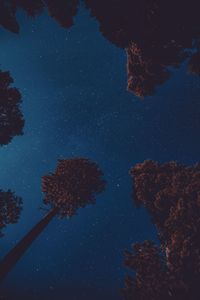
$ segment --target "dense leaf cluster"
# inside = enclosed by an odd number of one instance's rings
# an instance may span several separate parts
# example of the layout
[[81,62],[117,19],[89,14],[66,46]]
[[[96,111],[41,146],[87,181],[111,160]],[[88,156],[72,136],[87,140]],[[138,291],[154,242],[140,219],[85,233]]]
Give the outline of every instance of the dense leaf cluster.
[[194,73],[199,75],[200,64],[199,53],[200,21],[198,12],[199,10],[199,0],[190,0],[183,1],[177,0],[171,1],[149,0],[100,0],[85,0],[86,6],[91,10],[91,15],[96,17],[100,25],[100,30],[105,37],[110,41],[121,48],[126,49],[128,58],[128,89],[138,96],[142,97],[153,94],[157,85],[160,85],[170,77],[170,68],[179,66],[185,59],[190,58],[189,68]]
[[163,83],[170,77],[169,71],[160,64],[155,64],[155,62],[147,56],[145,54],[141,48],[135,43],[131,43],[127,49],[128,65],[127,63],[128,81],[128,90],[134,91],[134,94],[139,97],[143,97],[154,94],[154,87]]
[[[137,205],[145,207],[150,214],[153,222],[156,226],[160,243],[160,249],[151,243],[147,242],[143,244],[134,246],[134,253],[129,253],[126,257],[126,265],[136,271],[136,278],[125,288],[125,294],[130,295],[129,299],[148,299],[147,294],[152,295],[152,299],[181,299],[200,299],[200,293],[199,285],[200,275],[200,242],[199,238],[200,234],[200,168],[199,164],[192,167],[188,167],[171,162],[161,165],[152,161],[147,161],[136,165],[130,172],[133,179],[134,195],[134,199]],[[135,292],[138,297],[134,298]],[[160,296],[164,291],[164,296]]]
[[76,213],[77,209],[91,203],[94,203],[96,195],[104,190],[105,186],[105,182],[102,177],[103,173],[95,163],[87,159],[83,158],[73,158],[71,159],[59,160],[58,165],[55,172],[43,177],[42,180],[42,189],[45,194],[44,201],[45,204],[49,204],[53,207],[57,207],[61,216],[68,216],[70,217]]
[[199,0],[188,0],[184,1],[176,0],[172,1],[146,0],[79,0],[0,0],[0,25],[13,32],[19,32],[19,25],[16,18],[16,13],[18,9],[23,9],[29,16],[37,16],[47,8],[50,16],[54,18],[61,26],[68,28],[73,24],[73,20],[77,13],[80,2],[84,2],[85,6],[90,10],[92,16],[96,17],[100,25],[100,31],[109,41],[126,50],[128,61],[127,65],[128,73],[128,89],[138,96],[142,97],[154,94],[155,88],[163,83],[170,78],[172,67],[179,67],[183,61],[189,58],[189,70],[194,74],[200,75],[200,35],[199,4]]
[[0,236],[3,236],[2,229],[6,227],[7,224],[13,224],[17,222],[19,218],[22,208],[22,199],[14,194],[12,191],[8,190],[9,191],[4,191],[0,190]]
[[152,300],[165,299],[163,300],[172,299],[176,300],[173,298],[175,290],[180,289],[181,285],[174,276],[168,269],[164,258],[161,252],[159,247],[150,241],[145,241],[140,244],[134,244],[133,247],[132,252],[126,251],[125,254],[125,266],[134,270],[136,274],[134,278],[127,276],[125,282],[124,295],[127,300]]
[[17,10],[20,9],[24,10],[28,15],[33,17],[38,15],[42,13],[46,8],[48,11],[50,16],[54,18],[58,23],[64,27],[70,27],[73,23],[73,17],[76,15],[79,3],[79,0],[0,0],[0,25],[11,31],[15,33],[19,33],[19,24],[16,17]]
[[21,94],[16,88],[10,87],[10,84],[14,82],[9,73],[10,72],[1,72],[0,70],[0,145],[5,145],[9,143],[12,139],[15,136],[24,134],[23,133],[24,121],[23,116],[20,109],[21,101]]

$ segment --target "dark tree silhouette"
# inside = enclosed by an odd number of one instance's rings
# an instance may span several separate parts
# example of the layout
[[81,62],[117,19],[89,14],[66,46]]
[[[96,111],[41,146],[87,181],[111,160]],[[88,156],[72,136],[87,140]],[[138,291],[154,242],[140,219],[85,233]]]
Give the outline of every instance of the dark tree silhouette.
[[21,100],[21,94],[16,88],[10,87],[10,84],[14,82],[9,72],[4,72],[0,71],[0,145],[5,145],[9,143],[10,143],[14,136],[21,135],[23,134],[24,121],[23,116],[20,110]]
[[[199,285],[200,277],[200,242],[199,238],[200,232],[200,164],[188,168],[175,162],[171,162],[161,165],[152,161],[146,161],[131,168],[131,175],[133,179],[134,195],[134,200],[137,206],[143,205],[149,212],[158,232],[158,237],[160,241],[160,250],[156,252],[157,258],[152,256],[148,263],[145,257],[149,255],[149,251],[159,247],[151,244],[149,249],[148,244],[136,245],[137,252],[128,254],[126,261],[127,265],[136,271],[136,277],[133,281],[129,281],[125,293],[131,296],[127,299],[147,299],[148,287],[152,290],[153,295],[151,299],[179,299],[200,299],[200,293]],[[157,260],[159,251],[163,264],[162,269],[164,273],[161,275]],[[150,276],[154,278],[150,284]],[[165,296],[161,296],[164,290]],[[135,292],[138,296],[134,298]],[[151,295],[150,289],[148,294]]]
[[143,51],[136,43],[131,43],[127,50],[128,63],[127,67],[128,77],[128,90],[133,91],[135,95],[139,97],[143,97],[148,96],[154,94],[154,87],[163,83],[171,76],[168,70],[164,68],[161,64],[155,62],[143,52]]
[[17,21],[16,16],[17,9],[21,9],[25,11],[29,16],[35,16],[39,14],[43,11],[44,5],[43,1],[41,0],[0,0],[0,25],[4,27],[6,29],[14,33],[18,33],[19,31],[19,25]]
[[0,25],[14,33],[18,33],[20,28],[19,24],[17,20],[16,15],[17,10],[21,9],[25,11],[29,16],[35,17],[42,13],[44,9],[48,9],[50,16],[54,18],[61,25],[66,28],[73,26],[73,19],[77,12],[79,4],[79,0],[0,0]]
[[47,6],[49,11],[50,16],[54,18],[62,27],[67,28],[71,27],[73,24],[73,19],[76,15],[78,10],[79,2],[79,0],[45,0]]
[[70,217],[75,214],[78,208],[83,207],[91,203],[95,203],[95,195],[103,191],[105,186],[105,181],[101,179],[103,174],[101,170],[94,163],[87,159],[81,158],[75,158],[77,159],[59,160],[55,173],[42,177],[42,189],[45,194],[44,203],[49,204],[53,207],[58,208],[58,213],[62,216],[68,216]]
[[0,237],[4,236],[3,235],[2,230],[3,229],[8,225],[6,224],[12,224],[17,223],[18,220],[22,209],[22,199],[14,194],[13,192],[9,190],[7,191],[0,190]]
[[125,265],[136,273],[135,278],[132,278],[128,276],[126,277],[125,282],[124,295],[127,300],[148,300],[158,300],[165,299],[163,300],[174,299],[176,290],[176,298],[178,295],[178,291],[182,288],[181,284],[168,270],[165,260],[161,251],[159,247],[150,241],[145,241],[141,244],[134,244],[132,252],[126,251],[125,254]]
[[[128,67],[128,89],[138,96],[142,97],[153,94],[157,85],[164,83],[171,75],[169,67],[178,67],[184,60],[193,55],[199,48],[200,24],[199,13],[199,0],[183,1],[177,0],[171,1],[149,0],[100,0],[85,0],[86,6],[90,9],[92,16],[96,17],[100,24],[100,30],[106,38],[120,48],[126,49],[128,60],[127,69]],[[199,75],[200,66],[199,59],[195,59],[195,64],[199,67],[193,66],[193,71]],[[190,49],[194,51],[187,51]]]
[[100,193],[104,190],[106,182],[104,181],[102,172],[99,168],[96,163],[84,158],[71,158],[73,159],[59,160],[58,165],[55,172],[45,176],[42,179],[42,189],[45,194],[44,201],[45,204],[50,205],[50,212],[37,224],[33,228],[4,258],[0,263],[0,280],[2,280],[22,256],[28,248],[49,223],[55,215],[59,215],[63,217],[72,217],[79,208],[91,203],[95,203],[96,195]]
[[[117,46],[126,50],[127,56],[128,89],[138,96],[142,97],[154,94],[156,87],[164,83],[171,75],[172,67],[179,67],[184,60],[191,58],[189,65],[189,69],[191,73],[199,75],[200,71],[200,61],[199,56],[200,38],[199,0],[188,0],[184,1],[177,0],[171,1],[149,0],[82,0],[87,8],[91,11],[91,15],[96,17],[100,25],[100,30],[106,38]],[[29,16],[36,16],[46,9],[53,18],[61,25],[66,28],[72,26],[74,17],[77,13],[81,0],[0,0],[0,24],[4,27],[16,33],[19,32],[19,25],[16,18],[16,13],[18,9],[23,9]]]

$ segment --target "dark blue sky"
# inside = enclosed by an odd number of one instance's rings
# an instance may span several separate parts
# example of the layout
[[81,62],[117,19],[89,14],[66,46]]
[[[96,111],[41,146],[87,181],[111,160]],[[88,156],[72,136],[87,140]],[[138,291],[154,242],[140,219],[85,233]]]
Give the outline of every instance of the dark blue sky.
[[157,94],[142,101],[126,91],[126,55],[124,51],[115,47],[102,37],[95,19],[90,18],[89,13],[82,8],[75,20],[75,25],[68,31],[62,28],[46,14],[31,20],[20,12],[19,17],[21,28],[20,34],[16,35],[1,29],[0,69],[10,71],[15,81],[14,85],[19,88],[23,96],[23,110],[26,122],[24,136],[15,138],[12,143],[0,149],[0,180],[2,189],[10,188],[24,199],[24,208],[18,224],[9,226],[5,232],[5,237],[1,239],[1,258],[45,213],[38,208],[42,205],[41,176],[55,170],[57,159],[78,156],[84,156],[96,161],[104,171],[108,185],[106,191],[98,197],[96,205],[79,210],[77,215],[69,220],[55,219],[34,243],[2,285],[2,299],[10,300],[21,299],[40,300],[44,299],[97,300],[103,299],[116,300],[121,299],[119,290],[123,287],[124,276],[128,272],[123,266],[123,250],[130,247],[132,243],[146,239],[156,239],[156,235],[147,215],[143,210],[136,210],[131,199],[131,183],[128,173],[131,166],[146,159],[153,159],[161,162],[175,160],[189,165],[199,160],[200,147],[199,134],[200,126],[199,79],[186,73],[183,66],[175,72],[169,81],[157,89]]

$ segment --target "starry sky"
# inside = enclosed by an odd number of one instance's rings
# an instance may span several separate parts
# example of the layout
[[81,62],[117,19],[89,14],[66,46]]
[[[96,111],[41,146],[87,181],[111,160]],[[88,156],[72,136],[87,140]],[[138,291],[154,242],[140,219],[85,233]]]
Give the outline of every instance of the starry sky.
[[199,138],[200,122],[200,106],[199,99],[200,91],[199,78],[185,73],[185,64],[176,70],[169,81],[157,89],[156,95],[141,100],[126,91],[126,53],[110,43],[101,35],[97,21],[82,7],[75,19],[75,25],[68,30],[62,28],[45,13],[35,19],[31,19],[21,12],[17,14],[21,29],[20,34],[16,35],[1,28],[0,68],[5,71],[9,70],[15,80],[14,84],[21,92],[23,96],[22,108],[26,122],[23,136],[17,137],[7,146],[0,147],[0,180],[2,189],[11,189],[24,199],[23,211],[18,224],[8,226],[0,243],[0,256],[3,257],[45,213],[41,188],[41,176],[55,170],[57,159],[78,156],[87,157],[97,162],[103,171],[108,184],[105,192],[98,196],[96,204],[79,210],[77,215],[69,220],[55,218],[35,242],[2,284],[0,299],[10,300],[21,299],[40,300],[44,299],[97,300],[103,299],[116,300],[122,299],[120,290],[124,284],[124,278],[128,271],[123,265],[123,251],[130,248],[132,243],[150,239],[156,240],[155,230],[144,209],[135,209],[131,195],[131,181],[128,172],[133,165],[146,159],[152,159],[162,162],[173,160],[186,164],[192,164],[199,160],[200,144]]

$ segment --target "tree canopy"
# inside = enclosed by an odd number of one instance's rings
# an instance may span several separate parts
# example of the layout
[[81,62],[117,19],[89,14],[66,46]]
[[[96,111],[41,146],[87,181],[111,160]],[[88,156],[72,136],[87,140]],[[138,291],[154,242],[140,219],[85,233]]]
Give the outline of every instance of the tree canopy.
[[103,178],[103,173],[96,164],[88,159],[82,158],[73,158],[71,159],[59,160],[55,172],[45,176],[42,179],[42,190],[45,194],[44,201],[45,204],[49,204],[53,207],[55,207],[58,209],[58,213],[62,216],[66,216],[70,217],[76,213],[77,209],[91,203],[95,203],[95,199],[96,195],[103,191],[105,187],[105,182]]
[[86,6],[91,10],[91,15],[96,17],[100,25],[100,30],[106,38],[120,48],[126,49],[128,60],[127,66],[128,72],[128,89],[138,96],[142,97],[154,94],[156,87],[170,78],[172,67],[179,67],[184,60],[191,58],[190,67],[194,73],[199,75],[200,61],[196,54],[199,53],[199,36],[200,32],[199,5],[199,0],[184,1],[176,0],[172,1],[148,0],[104,0],[100,1],[96,0],[85,0]]
[[21,135],[23,134],[24,121],[22,113],[20,109],[21,101],[21,95],[19,91],[15,88],[14,87],[10,87],[10,84],[14,82],[9,72],[4,72],[0,71],[0,145],[6,145],[11,142],[14,136]]
[[22,199],[19,197],[15,195],[15,193],[9,190],[7,191],[0,190],[0,236],[3,236],[2,229],[4,229],[5,228],[7,224],[12,224],[17,223],[18,220],[22,209]]
[[16,17],[17,10],[21,9],[27,13],[30,16],[34,17],[42,13],[46,8],[48,11],[50,16],[54,18],[62,26],[68,28],[73,24],[73,19],[77,12],[78,7],[79,3],[79,0],[0,0],[0,25],[9,30],[15,33],[19,33],[20,27]]
[[[132,281],[127,281],[128,285],[125,291],[131,295],[129,299],[149,299],[147,296],[149,287],[149,295],[153,295],[151,299],[181,299],[199,299],[200,295],[199,283],[200,277],[200,240],[199,242],[200,229],[200,164],[190,167],[173,162],[163,164],[159,164],[153,161],[145,161],[144,163],[138,164],[131,169],[130,173],[132,177],[134,190],[133,197],[136,205],[145,207],[151,216],[152,221],[155,225],[158,232],[158,237],[160,241],[160,248],[150,242],[135,245],[133,253],[126,254],[126,265],[136,271],[136,278]],[[133,298],[136,292],[137,297]],[[164,292],[164,296],[159,296]],[[150,259],[145,259],[149,256]]]
[[199,1],[197,0],[187,0],[183,2],[179,0],[170,1],[148,0],[89,0],[0,0],[0,24],[7,29],[15,33],[19,33],[19,24],[16,17],[16,13],[18,9],[22,9],[30,16],[37,16],[47,9],[50,16],[56,20],[63,27],[68,28],[72,26],[81,1],[85,4],[85,6],[98,21],[100,25],[100,30],[104,37],[119,47],[126,50],[127,58],[128,90],[132,92],[137,96],[142,97],[154,94],[157,86],[162,84],[171,77],[172,69],[179,67],[184,60],[189,59],[189,69],[192,74],[200,75],[200,49],[200,39]]
[[161,250],[159,246],[152,242],[147,240],[140,244],[139,243],[132,245],[132,251],[125,251],[125,260],[124,262],[126,266],[136,273],[134,278],[127,276],[125,280],[125,287],[123,291],[126,300],[160,300],[162,299],[167,300],[172,299],[170,300],[180,299],[178,298],[174,298],[176,290],[176,297],[178,296],[177,292],[177,288],[180,288],[180,284],[171,272],[168,270],[165,259]]

